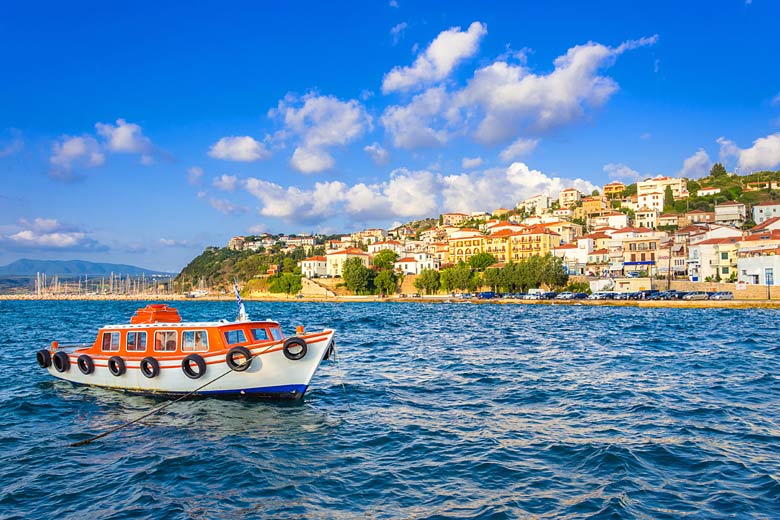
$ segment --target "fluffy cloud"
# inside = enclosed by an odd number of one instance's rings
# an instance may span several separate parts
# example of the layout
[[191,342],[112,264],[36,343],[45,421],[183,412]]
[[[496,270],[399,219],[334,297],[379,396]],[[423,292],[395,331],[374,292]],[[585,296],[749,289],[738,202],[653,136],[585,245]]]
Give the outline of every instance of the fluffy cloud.
[[536,147],[538,145],[539,139],[533,139],[519,138],[500,152],[500,158],[505,162],[510,162],[520,158],[532,152]]
[[204,172],[202,168],[195,166],[190,168],[187,172],[188,176],[188,182],[193,185],[200,184],[202,178],[204,174]]
[[213,179],[213,186],[223,191],[234,191],[237,186],[238,186],[239,182],[238,177],[224,174],[221,176]]
[[405,30],[408,26],[407,22],[402,22],[393,27],[390,31],[391,37],[392,35],[393,45],[397,45],[398,41],[402,38]]
[[452,133],[468,133],[482,143],[495,145],[520,138],[530,139],[547,131],[573,123],[587,116],[589,110],[601,107],[619,87],[613,79],[599,74],[601,69],[611,66],[617,57],[627,51],[656,43],[657,36],[624,42],[615,48],[592,42],[573,47],[554,61],[554,69],[546,74],[536,74],[523,65],[500,60],[475,71],[465,87],[450,92],[442,85],[437,85],[414,97],[410,104],[387,107],[382,117],[382,122],[397,147],[412,148],[443,144]]
[[723,160],[733,157],[737,158],[738,167],[745,173],[776,168],[780,163],[780,133],[776,133],[768,136],[756,139],[750,148],[742,149],[737,146],[734,142],[722,137],[716,140],[720,146],[720,158]]
[[375,142],[370,145],[365,145],[364,150],[371,158],[375,164],[380,165],[384,165],[388,164],[390,159],[388,151],[379,144]]
[[447,143],[450,136],[444,125],[446,108],[449,104],[449,96],[444,87],[430,88],[423,93],[416,95],[407,106],[388,106],[381,117],[381,123],[392,138],[395,147],[408,149],[442,146]]
[[461,162],[462,169],[472,169],[480,167],[483,163],[483,159],[480,157],[470,158],[464,157]]
[[289,95],[279,102],[277,109],[269,111],[269,116],[282,120],[285,126],[282,134],[293,136],[299,141],[291,160],[291,166],[302,173],[314,173],[330,169],[335,165],[335,161],[327,150],[329,147],[346,145],[362,135],[367,130],[371,128],[371,118],[361,104],[357,100],[342,101],[332,96],[322,96],[311,93],[299,98]]
[[189,247],[190,243],[185,240],[177,240],[164,238],[158,239],[158,244],[163,247]]
[[105,139],[105,148],[112,152],[141,154],[141,163],[147,165],[153,163],[153,147],[151,141],[144,135],[140,126],[133,123],[128,123],[123,119],[116,119],[116,125],[101,123],[96,123],[95,127],[98,134]]
[[10,131],[12,138],[8,141],[4,143],[0,142],[0,158],[10,156],[20,151],[24,148],[24,142],[22,139],[21,134],[18,130],[12,129]]
[[384,93],[409,90],[427,84],[443,80],[447,77],[460,62],[472,56],[477,52],[480,40],[487,32],[487,26],[479,22],[473,22],[465,32],[459,27],[454,27],[440,33],[410,67],[394,67],[384,78],[382,88]]
[[32,222],[25,220],[20,221],[19,230],[14,233],[0,237],[0,242],[10,249],[29,250],[96,251],[103,251],[108,248],[88,236],[87,232],[61,223],[55,219],[36,218]]
[[84,167],[93,167],[102,165],[105,161],[105,157],[98,142],[92,137],[88,136],[74,137],[63,136],[60,141],[54,143],[52,153],[49,160],[52,167],[51,172],[52,176],[62,179],[70,179],[72,176],[72,170],[74,165],[78,165]]
[[350,186],[338,181],[317,183],[310,190],[292,186],[285,188],[277,184],[256,178],[247,179],[245,188],[260,201],[259,213],[264,216],[277,218],[296,223],[320,223],[334,216],[345,216],[352,221],[405,220],[427,216],[435,216],[440,211],[470,211],[490,209],[501,206],[513,207],[516,203],[530,196],[545,192],[555,196],[561,189],[572,186],[588,193],[597,187],[581,179],[565,179],[549,176],[522,163],[514,163],[507,168],[452,175],[440,175],[426,170],[414,171],[403,168],[394,170],[386,181],[373,184],[360,183]]
[[603,166],[603,171],[608,174],[609,178],[613,180],[624,180],[630,183],[638,182],[642,177],[639,172],[622,163],[610,163]]
[[217,159],[241,162],[251,162],[266,158],[270,155],[264,144],[261,143],[249,136],[231,136],[222,138],[213,145],[209,150],[208,155]]
[[699,178],[707,175],[712,165],[709,155],[703,149],[699,149],[696,153],[684,160],[683,167],[678,173],[680,176],[692,179]]
[[210,206],[219,212],[228,215],[238,215],[246,213],[248,210],[247,208],[242,206],[236,205],[226,199],[222,199],[211,197],[208,201]]

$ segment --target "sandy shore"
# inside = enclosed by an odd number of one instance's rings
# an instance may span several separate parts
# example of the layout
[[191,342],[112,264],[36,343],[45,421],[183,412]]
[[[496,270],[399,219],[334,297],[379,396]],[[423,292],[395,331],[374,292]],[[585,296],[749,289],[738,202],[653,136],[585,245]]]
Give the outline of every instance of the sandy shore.
[[[534,300],[495,299],[487,300],[472,299],[466,300],[443,295],[427,296],[416,298],[401,298],[396,296],[384,298],[374,296],[303,297],[267,295],[244,296],[243,301],[286,302],[328,302],[337,303],[360,302],[382,302],[387,303],[410,302],[449,304],[495,304],[528,305],[579,306],[620,306],[658,308],[780,308],[780,300],[668,300]],[[68,295],[39,297],[35,295],[0,295],[0,301],[158,301],[162,302],[177,301],[236,301],[233,295],[209,296],[198,298],[188,298],[182,295],[135,295],[131,296],[111,295]]]

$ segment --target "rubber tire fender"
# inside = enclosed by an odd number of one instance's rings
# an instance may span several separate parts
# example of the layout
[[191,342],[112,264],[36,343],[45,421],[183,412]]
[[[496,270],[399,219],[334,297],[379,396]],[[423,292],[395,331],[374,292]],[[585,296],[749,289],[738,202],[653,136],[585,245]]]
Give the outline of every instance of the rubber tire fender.
[[[296,361],[302,359],[306,356],[308,348],[305,340],[299,337],[292,337],[285,340],[283,347],[283,352],[286,358]],[[295,352],[291,351],[289,347],[296,346],[301,350]]]
[[328,361],[335,353],[335,341],[331,341],[331,342],[326,350],[323,360]]
[[[231,370],[240,372],[248,369],[251,365],[253,358],[251,351],[245,347],[241,346],[237,346],[230,349],[226,355],[226,363]],[[234,358],[237,354],[243,357],[244,361],[239,363]]]
[[[198,354],[190,354],[182,360],[182,370],[187,377],[191,379],[197,379],[201,377],[205,374],[207,368],[205,360]],[[197,371],[193,370],[191,363],[195,364],[197,368]]]
[[139,365],[139,368],[144,376],[151,379],[159,375],[160,371],[160,366],[158,361],[153,357],[149,356],[142,359]]
[[70,360],[68,354],[65,352],[61,351],[56,353],[52,357],[52,363],[54,367],[57,371],[62,373],[68,371],[70,367]]
[[126,365],[124,361],[121,357],[117,356],[111,356],[108,361],[108,368],[111,374],[118,377],[126,373]]
[[77,365],[79,369],[84,375],[88,375],[93,373],[95,368],[94,362],[90,356],[85,354],[83,354],[78,357],[77,361]]
[[41,368],[48,368],[52,363],[52,359],[51,352],[47,349],[40,349],[36,354],[36,358],[38,363]]

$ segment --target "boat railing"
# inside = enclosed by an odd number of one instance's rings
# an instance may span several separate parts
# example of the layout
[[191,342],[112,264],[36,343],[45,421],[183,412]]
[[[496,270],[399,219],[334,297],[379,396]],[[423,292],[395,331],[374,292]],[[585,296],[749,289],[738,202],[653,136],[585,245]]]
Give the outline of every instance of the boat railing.
[[59,351],[64,351],[71,352],[75,350],[92,347],[92,344],[90,343],[58,343],[55,349]]

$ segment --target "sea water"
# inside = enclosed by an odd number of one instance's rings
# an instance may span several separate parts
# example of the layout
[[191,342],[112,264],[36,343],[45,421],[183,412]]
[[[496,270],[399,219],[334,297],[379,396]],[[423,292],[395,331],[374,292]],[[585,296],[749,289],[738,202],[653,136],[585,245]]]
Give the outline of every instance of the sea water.
[[[67,445],[140,416],[165,400],[79,386],[57,380],[35,364],[35,351],[52,342],[91,342],[99,325],[126,322],[141,302],[0,302],[0,518],[153,518],[157,519],[250,518],[780,518],[780,346],[777,310],[673,309],[539,305],[497,305],[390,303],[247,303],[250,317],[278,320],[288,335],[300,324],[312,331],[327,327],[337,329],[338,361],[321,365],[303,402],[294,405],[252,400],[203,399],[178,402],[159,414],[78,449]],[[177,302],[185,321],[233,318],[237,308],[230,302]]]

